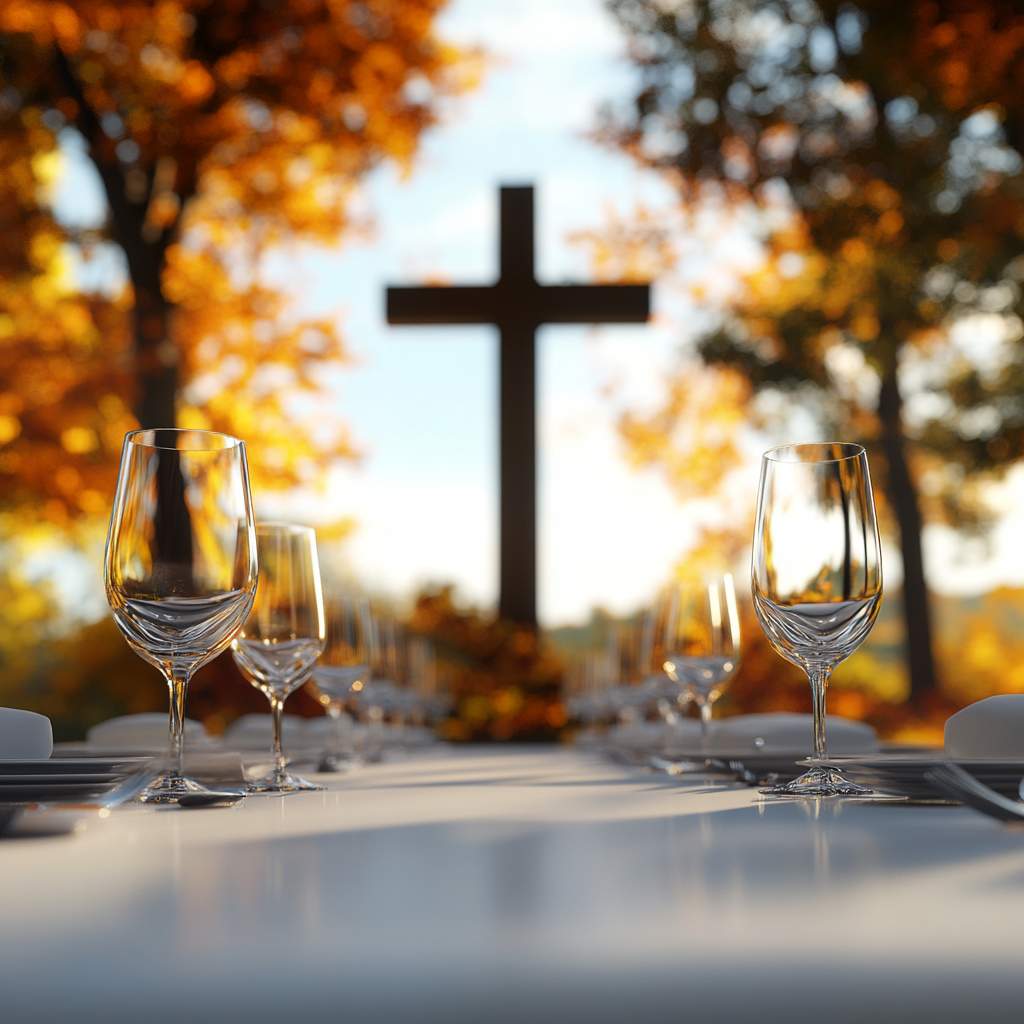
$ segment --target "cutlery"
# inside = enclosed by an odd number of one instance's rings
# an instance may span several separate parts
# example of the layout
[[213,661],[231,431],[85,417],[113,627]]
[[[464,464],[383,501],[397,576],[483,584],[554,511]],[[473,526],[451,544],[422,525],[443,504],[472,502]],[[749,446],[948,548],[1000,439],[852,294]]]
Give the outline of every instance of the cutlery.
[[755,774],[747,769],[742,761],[732,760],[727,762],[714,758],[709,758],[699,761],[684,760],[680,761],[672,761],[656,756],[651,756],[646,759],[646,766],[673,776],[694,773],[719,773],[734,774],[737,781],[753,786],[759,784]]
[[1008,799],[977,780],[967,771],[952,763],[935,765],[924,777],[938,790],[948,796],[1002,821],[1024,824],[1024,804]]

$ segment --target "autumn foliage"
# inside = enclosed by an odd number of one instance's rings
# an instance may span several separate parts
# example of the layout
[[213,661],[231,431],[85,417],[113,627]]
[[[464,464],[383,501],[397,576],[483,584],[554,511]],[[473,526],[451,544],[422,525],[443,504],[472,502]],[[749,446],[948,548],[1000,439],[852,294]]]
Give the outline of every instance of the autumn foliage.
[[[105,508],[122,436],[134,424],[208,426],[246,439],[256,489],[311,482],[332,459],[352,454],[345,429],[323,409],[324,371],[346,357],[333,321],[302,322],[289,310],[289,296],[263,280],[260,261],[269,247],[305,242],[333,245],[352,229],[348,203],[360,176],[383,159],[408,167],[420,134],[435,116],[434,97],[457,88],[455,54],[432,38],[432,22],[441,0],[355,3],[137,2],[10,0],[0,6],[0,423],[0,473],[4,505],[37,505],[54,521]],[[102,181],[111,216],[104,229],[77,233],[58,222],[49,203],[62,162],[61,133],[78,132]],[[130,283],[119,295],[82,295],[77,290],[68,264],[109,240],[122,247]]]
[[442,726],[442,736],[453,741],[486,740],[549,741],[561,733],[568,720],[560,695],[564,663],[558,652],[531,628],[505,619],[496,619],[473,608],[461,608],[456,604],[451,587],[421,593],[408,620],[408,627],[433,639],[443,676],[442,682],[454,699],[453,713]]
[[[920,538],[925,521],[978,530],[990,515],[983,499],[984,486],[1024,456],[1024,261],[1024,13],[1010,0],[766,2],[762,0],[614,0],[611,6],[627,33],[640,80],[632,110],[606,116],[601,136],[666,175],[691,226],[708,203],[748,209],[758,218],[766,259],[744,281],[717,330],[707,331],[698,346],[704,363],[725,372],[714,405],[689,364],[671,383],[664,408],[648,419],[626,419],[624,432],[637,460],[663,465],[674,482],[701,468],[701,452],[720,450],[723,471],[730,467],[727,424],[753,423],[785,438],[794,409],[803,410],[824,434],[867,445],[884,500],[884,520],[902,549],[908,658],[914,699],[926,700],[938,677]],[[628,256],[647,238],[647,252],[672,250],[641,217]],[[688,417],[716,424],[710,441],[688,427]]]
[[[336,319],[303,319],[292,304],[301,282],[268,277],[265,258],[272,252],[278,264],[299,256],[301,245],[335,246],[368,228],[350,210],[361,177],[383,161],[408,171],[422,133],[438,116],[440,102],[469,83],[475,63],[435,38],[433,25],[444,0],[153,0],[5,0],[0,5],[0,699],[51,711],[61,728],[81,727],[118,709],[137,710],[154,699],[152,681],[105,621],[68,640],[56,588],[41,583],[35,563],[97,564],[125,432],[139,426],[176,425],[217,429],[245,439],[254,493],[319,483],[333,461],[354,456],[347,430],[333,408],[328,376],[349,358]],[[84,228],[54,214],[56,193],[74,150],[84,152],[102,183],[106,220]],[[82,290],[76,269],[116,252],[126,271],[90,294]],[[196,707],[205,716],[221,682],[194,686]]]

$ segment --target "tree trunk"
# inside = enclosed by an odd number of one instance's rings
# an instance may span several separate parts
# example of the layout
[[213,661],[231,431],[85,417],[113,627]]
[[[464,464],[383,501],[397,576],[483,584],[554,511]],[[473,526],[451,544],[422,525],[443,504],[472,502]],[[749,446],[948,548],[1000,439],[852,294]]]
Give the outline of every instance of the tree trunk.
[[134,412],[142,428],[174,427],[175,423],[175,402],[178,385],[177,363],[178,352],[168,332],[170,307],[162,296],[161,277],[168,237],[166,229],[146,237],[146,213],[154,176],[152,168],[147,174],[149,186],[140,201],[128,201],[124,176],[96,114],[88,103],[64,53],[57,47],[55,51],[55,65],[67,95],[80,109],[73,123],[88,143],[90,156],[101,178],[112,216],[116,239],[124,250],[134,291],[134,349],[137,390]]
[[91,147],[95,163],[102,179],[112,214],[116,238],[125,252],[134,292],[134,349],[137,390],[134,412],[142,428],[175,427],[175,402],[178,385],[177,365],[178,355],[177,348],[169,336],[169,304],[163,299],[161,277],[166,247],[164,232],[154,242],[144,239],[146,203],[131,203],[126,199],[124,181],[118,165],[105,164],[95,157],[95,147]]
[[878,410],[882,425],[882,446],[888,462],[887,494],[896,514],[900,533],[900,544],[904,573],[903,591],[911,701],[917,701],[933,688],[935,680],[928,598],[924,575],[921,539],[921,520],[916,493],[908,469],[901,420],[901,398],[898,385],[896,361],[894,357],[882,376]]

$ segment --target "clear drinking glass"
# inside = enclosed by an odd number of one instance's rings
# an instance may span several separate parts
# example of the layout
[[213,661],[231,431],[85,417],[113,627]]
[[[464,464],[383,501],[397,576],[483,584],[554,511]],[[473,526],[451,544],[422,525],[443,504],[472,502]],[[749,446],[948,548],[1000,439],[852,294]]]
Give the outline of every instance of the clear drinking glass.
[[347,771],[362,763],[352,748],[351,739],[344,736],[346,726],[351,733],[352,723],[345,705],[353,696],[363,690],[371,677],[372,621],[368,602],[364,599],[354,600],[341,598],[329,601],[326,608],[326,643],[306,687],[326,710],[332,720],[330,746],[318,763],[317,770],[323,772]]
[[126,434],[105,553],[105,589],[116,623],[135,652],[165,673],[170,691],[169,762],[167,770],[144,791],[140,800],[174,803],[183,794],[208,792],[202,785],[182,777],[184,703],[188,682],[195,670],[227,647],[252,605],[257,581],[257,554],[244,443],[225,434],[198,430],[154,429]]
[[740,664],[740,622],[732,574],[727,573],[703,582],[677,583],[666,595],[664,652],[664,669],[669,678],[685,689],[685,694],[699,709],[703,739],[708,739],[714,703],[724,691]]
[[231,645],[234,659],[247,679],[268,697],[273,715],[273,746],[274,768],[268,776],[249,785],[251,792],[290,792],[323,788],[286,772],[281,733],[283,708],[288,695],[308,680],[325,643],[325,620],[315,536],[312,528],[286,523],[265,523],[255,528],[259,557],[259,582],[255,602]]
[[[826,759],[825,719],[826,689],[833,667],[850,655],[866,637],[876,618],[882,595],[881,553],[869,469],[865,450],[857,445],[834,442],[780,447],[763,454],[753,546],[752,587],[755,612],[774,650],[806,671],[812,687],[814,722],[814,759]],[[777,791],[818,796],[846,795],[866,792],[826,765],[815,765],[806,774]]]

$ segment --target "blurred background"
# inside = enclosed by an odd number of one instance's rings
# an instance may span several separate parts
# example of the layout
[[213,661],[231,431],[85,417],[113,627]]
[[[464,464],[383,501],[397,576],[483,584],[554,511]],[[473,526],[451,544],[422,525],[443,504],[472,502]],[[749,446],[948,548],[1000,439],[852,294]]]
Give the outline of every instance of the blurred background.
[[[213,427],[247,441],[257,514],[315,525],[331,586],[359,591],[434,643],[452,707],[441,733],[450,739],[568,739],[576,726],[560,696],[568,670],[642,612],[673,577],[718,569],[740,580],[743,665],[715,713],[811,709],[806,680],[768,648],[748,603],[749,546],[760,453],[771,445],[835,437],[867,446],[884,530],[886,599],[871,638],[833,677],[829,711],[869,721],[889,739],[936,741],[950,712],[990,694],[1024,690],[1024,471],[1024,304],[1024,19],[1010,2],[836,4],[806,0],[343,0],[330,6],[284,2],[51,3],[19,0],[0,9],[0,702],[48,713],[61,740],[116,714],[164,709],[162,681],[129,650],[108,615],[99,566],[123,434],[141,424]],[[535,185],[540,281],[653,281],[653,318],[647,326],[542,327],[539,341],[539,633],[497,619],[497,334],[487,327],[388,328],[383,295],[387,284],[490,284],[497,275],[498,185]],[[187,711],[215,733],[265,702],[222,656],[193,680]],[[311,698],[298,694],[288,711],[321,713]]]

